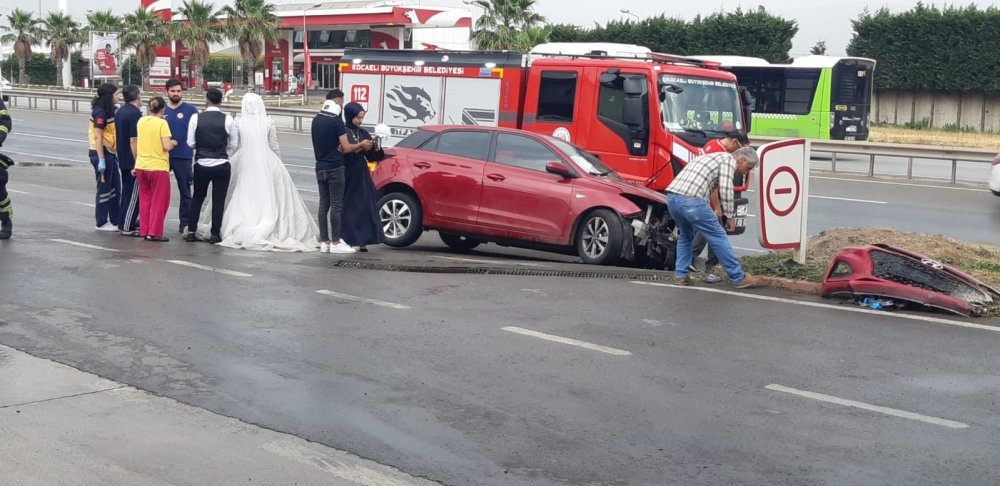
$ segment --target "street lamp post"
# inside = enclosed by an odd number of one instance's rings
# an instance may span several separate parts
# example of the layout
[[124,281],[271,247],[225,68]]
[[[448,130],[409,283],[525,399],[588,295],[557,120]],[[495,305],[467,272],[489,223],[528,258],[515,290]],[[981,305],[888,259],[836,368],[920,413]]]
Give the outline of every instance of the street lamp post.
[[303,35],[304,57],[304,81],[305,85],[303,89],[303,105],[307,104],[308,100],[308,91],[312,86],[312,80],[311,61],[308,46],[308,32],[306,28],[306,15],[309,10],[322,6],[322,3],[317,3],[303,10]]
[[631,12],[630,10],[622,8],[620,11],[621,13],[635,17],[636,21],[637,21],[641,20],[639,16]]

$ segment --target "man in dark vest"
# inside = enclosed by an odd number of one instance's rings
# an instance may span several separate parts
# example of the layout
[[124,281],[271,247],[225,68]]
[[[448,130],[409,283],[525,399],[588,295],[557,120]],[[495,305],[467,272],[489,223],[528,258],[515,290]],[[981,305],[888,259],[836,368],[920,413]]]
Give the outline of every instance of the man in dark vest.
[[210,243],[221,243],[220,232],[226,198],[231,175],[231,169],[228,152],[237,148],[239,136],[233,118],[219,109],[223,96],[222,91],[211,87],[206,93],[206,109],[192,117],[189,124],[187,143],[194,151],[194,189],[188,221],[189,227],[184,239],[189,242],[195,242],[200,213],[210,185],[212,186],[212,206]]

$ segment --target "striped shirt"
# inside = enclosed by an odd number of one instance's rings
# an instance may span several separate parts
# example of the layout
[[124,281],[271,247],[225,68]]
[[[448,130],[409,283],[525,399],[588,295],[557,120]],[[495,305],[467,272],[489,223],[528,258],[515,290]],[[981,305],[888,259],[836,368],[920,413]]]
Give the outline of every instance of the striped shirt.
[[720,191],[720,205],[724,215],[729,218],[734,217],[734,188],[733,183],[736,166],[736,159],[728,151],[719,153],[712,153],[697,157],[686,165],[667,188],[667,192],[695,198],[709,200],[712,193],[717,186]]

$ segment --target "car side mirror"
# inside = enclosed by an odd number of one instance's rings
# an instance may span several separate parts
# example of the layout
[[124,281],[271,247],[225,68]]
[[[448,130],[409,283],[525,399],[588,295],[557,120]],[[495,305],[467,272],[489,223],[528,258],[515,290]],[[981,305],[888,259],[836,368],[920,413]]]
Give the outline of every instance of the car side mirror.
[[576,176],[568,166],[563,163],[559,162],[550,162],[545,165],[546,172],[553,174],[558,175],[564,178],[575,178]]

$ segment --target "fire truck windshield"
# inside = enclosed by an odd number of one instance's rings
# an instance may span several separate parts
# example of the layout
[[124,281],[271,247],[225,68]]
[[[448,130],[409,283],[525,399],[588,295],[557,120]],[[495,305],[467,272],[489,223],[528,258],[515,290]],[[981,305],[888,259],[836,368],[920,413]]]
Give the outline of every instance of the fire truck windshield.
[[724,131],[743,128],[737,86],[731,81],[663,74],[660,78],[662,121],[665,129],[698,146],[703,145],[708,139],[721,137]]

